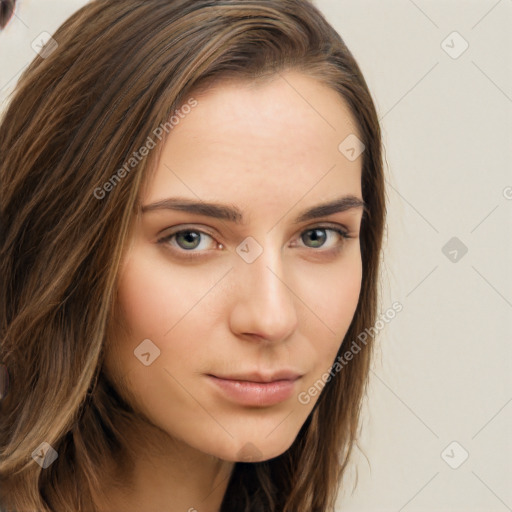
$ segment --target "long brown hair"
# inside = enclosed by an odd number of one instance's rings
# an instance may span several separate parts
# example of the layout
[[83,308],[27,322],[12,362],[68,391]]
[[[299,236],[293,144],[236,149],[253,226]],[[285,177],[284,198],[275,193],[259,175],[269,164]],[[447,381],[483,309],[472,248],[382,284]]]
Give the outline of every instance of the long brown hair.
[[[362,194],[368,208],[363,217],[360,238],[363,272],[359,303],[339,354],[366,328],[373,325],[377,316],[379,263],[385,215],[384,184],[381,153],[381,134],[373,101],[359,67],[341,38],[308,0],[94,0],[75,13],[52,35],[55,41],[24,72],[0,124],[0,362],[9,369],[10,390],[0,405],[0,494],[4,508],[20,511],[94,511],[102,472],[115,460],[129,464],[129,453],[122,430],[135,413],[120,397],[102,372],[103,349],[110,332],[115,309],[116,281],[144,177],[158,158],[158,150],[151,152],[100,200],[94,193],[140,148],[157,126],[163,125],[199,86],[229,77],[252,81],[294,68],[327,84],[344,98],[356,122],[365,150],[362,156]],[[333,510],[337,490],[358,433],[359,415],[370,366],[372,346],[370,338],[353,360],[329,382],[291,447],[278,458],[258,463],[236,462],[221,509],[225,512],[305,512]],[[59,457],[44,471],[30,456],[45,441],[57,451]]]

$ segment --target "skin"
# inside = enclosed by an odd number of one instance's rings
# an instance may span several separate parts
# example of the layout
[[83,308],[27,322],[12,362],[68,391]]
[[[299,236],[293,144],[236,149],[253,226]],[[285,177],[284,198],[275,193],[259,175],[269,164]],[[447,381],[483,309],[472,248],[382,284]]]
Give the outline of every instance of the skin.
[[[261,85],[229,80],[195,96],[198,106],[175,126],[164,145],[158,165],[150,175],[139,199],[144,206],[173,196],[236,205],[247,219],[244,225],[172,209],[151,210],[137,216],[119,276],[118,298],[123,327],[106,348],[106,371],[121,392],[146,419],[142,427],[146,436],[133,434],[133,448],[138,454],[131,485],[108,493],[108,509],[218,512],[235,460],[268,460],[288,450],[318,399],[318,394],[306,405],[298,401],[299,392],[307,391],[331,366],[355,312],[360,292],[362,271],[359,232],[363,210],[358,207],[294,225],[294,219],[305,209],[348,194],[361,199],[361,157],[351,162],[337,149],[341,141],[358,129],[340,95],[318,81],[296,71],[288,71]],[[301,373],[290,398],[271,406],[245,406],[228,399],[211,381],[207,374],[226,375],[248,371],[272,372],[285,368]],[[160,355],[147,367],[133,353],[144,339],[149,339],[160,349]],[[248,264],[235,250],[250,235],[264,250],[256,260]],[[311,229],[326,224],[331,228],[345,228],[351,238],[345,239],[330,229],[320,230],[317,242]],[[177,236],[162,242],[162,238],[181,229],[195,230],[197,240]],[[195,259],[185,259],[191,252],[202,255]]]

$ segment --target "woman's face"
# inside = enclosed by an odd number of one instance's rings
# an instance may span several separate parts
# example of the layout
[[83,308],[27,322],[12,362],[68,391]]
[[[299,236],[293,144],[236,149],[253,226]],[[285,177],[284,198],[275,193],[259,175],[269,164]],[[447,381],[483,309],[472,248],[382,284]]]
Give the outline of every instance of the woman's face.
[[[194,97],[198,104],[173,127],[157,167],[151,175],[140,199],[143,212],[137,219],[119,277],[118,299],[125,329],[107,347],[107,371],[123,393],[150,422],[173,438],[198,450],[226,460],[264,460],[278,456],[289,448],[319,397],[309,391],[331,367],[354,314],[360,291],[362,271],[359,235],[362,207],[306,213],[317,207],[350,196],[361,200],[361,157],[354,159],[348,146],[357,132],[355,123],[337,92],[298,72],[286,72],[262,86],[230,81]],[[215,203],[215,207],[192,207],[198,203]]]

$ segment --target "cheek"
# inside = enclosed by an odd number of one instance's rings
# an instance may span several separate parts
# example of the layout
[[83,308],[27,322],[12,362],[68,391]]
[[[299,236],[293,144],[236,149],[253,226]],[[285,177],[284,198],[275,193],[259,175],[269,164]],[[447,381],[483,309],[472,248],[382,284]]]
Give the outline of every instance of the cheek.
[[133,337],[142,339],[162,336],[171,326],[167,324],[170,318],[170,312],[176,306],[179,282],[174,286],[170,286],[168,281],[162,275],[162,269],[158,268],[158,264],[148,258],[131,258],[125,264],[120,278],[118,290],[118,300],[123,312],[123,317]]
[[[192,350],[183,336],[174,336],[174,327],[186,313],[192,299],[187,296],[192,294],[191,287],[184,286],[181,275],[175,272],[172,279],[169,273],[169,264],[166,268],[159,260],[144,252],[135,250],[125,260],[119,277],[117,297],[120,324],[107,345],[106,356],[106,365],[108,372],[119,382],[129,386],[136,395],[147,392],[153,381],[157,382],[163,377],[162,372],[168,357],[172,360],[179,354],[181,362],[186,357],[192,357]],[[154,362],[147,367],[136,357],[137,353],[144,354],[147,350],[140,351],[139,346],[147,347]],[[152,342],[141,345],[143,341],[148,339]]]
[[298,279],[300,293],[298,293],[304,304],[304,315],[303,328],[316,362],[314,373],[316,377],[330,367],[338,351],[352,321],[359,299],[361,289],[362,265],[360,253],[357,246],[350,252],[330,265],[309,266],[307,274],[303,271]]
[[133,252],[124,264],[118,287],[118,300],[122,310],[122,316],[130,329],[132,338],[141,338],[170,339],[175,331],[189,322],[191,310],[195,314],[202,309],[200,302],[211,287],[215,280],[211,273],[207,274],[194,267],[187,269],[171,264],[159,251],[150,248],[144,250],[140,249]]
[[[198,267],[185,268],[171,263],[161,252],[150,247],[134,247],[125,260],[119,277],[117,298],[119,306],[119,317],[123,322],[117,333],[113,333],[113,339],[107,350],[107,362],[109,370],[118,376],[130,374],[130,379],[142,379],[146,386],[158,371],[167,368],[177,375],[185,374],[205,358],[205,341],[211,333],[211,325],[216,319],[216,313],[208,305],[215,293],[210,293],[225,269],[212,270],[207,268],[202,270]],[[151,340],[161,353],[149,367],[143,366],[133,353],[145,339]]]
[[[107,346],[106,357],[106,367],[125,399],[152,419],[165,411],[174,418],[179,411],[194,410],[194,404],[183,391],[179,383],[184,382],[193,372],[194,365],[201,357],[201,347],[197,341],[201,339],[201,324],[195,320],[203,312],[198,301],[206,293],[208,285],[202,276],[193,276],[192,272],[180,272],[162,258],[141,249],[134,249],[125,260],[119,277],[117,298],[119,306],[119,316],[123,323]],[[148,352],[150,364],[146,365],[136,356]],[[146,348],[140,351],[139,346]]]
[[359,248],[354,244],[342,257],[329,264],[321,265],[309,265],[303,269],[299,268],[295,279],[298,284],[299,296],[308,312],[306,316],[311,319],[311,329],[316,328],[316,338],[335,338],[339,343],[346,332],[356,310],[361,289],[362,269],[362,263]]

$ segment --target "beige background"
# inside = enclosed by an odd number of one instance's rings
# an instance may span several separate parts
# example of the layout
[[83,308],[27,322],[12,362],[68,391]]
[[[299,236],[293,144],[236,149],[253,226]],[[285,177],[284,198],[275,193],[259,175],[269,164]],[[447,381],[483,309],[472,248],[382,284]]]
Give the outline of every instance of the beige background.
[[[478,0],[316,0],[319,7],[337,29],[360,64],[375,99],[383,127],[388,181],[389,214],[383,278],[382,312],[398,300],[404,308],[379,334],[377,355],[365,408],[361,442],[340,498],[339,511],[440,512],[512,512],[512,272],[512,139],[512,0]],[[0,105],[5,103],[21,71],[35,55],[30,43],[43,31],[52,33],[84,0],[22,0],[15,19],[0,36]],[[350,491],[357,467],[359,482],[355,492]],[[459,465],[466,451],[470,456],[456,469]],[[455,236],[454,245],[442,248]]]

